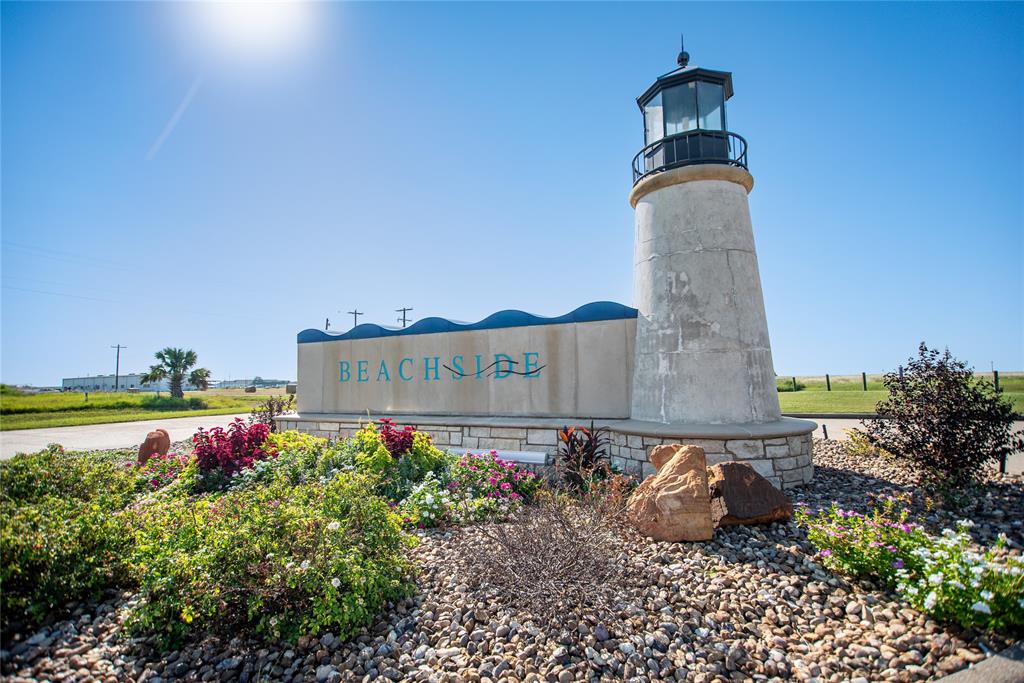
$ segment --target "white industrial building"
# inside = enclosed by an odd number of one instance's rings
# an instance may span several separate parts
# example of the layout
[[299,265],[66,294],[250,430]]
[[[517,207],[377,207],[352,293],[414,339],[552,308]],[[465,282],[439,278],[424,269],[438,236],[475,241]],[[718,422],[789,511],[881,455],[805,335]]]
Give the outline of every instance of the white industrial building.
[[[66,391],[115,391],[115,374],[67,378],[62,379],[62,389]],[[118,390],[123,391],[131,389],[148,392],[165,391],[170,391],[169,381],[165,380],[157,383],[147,384],[142,383],[142,373],[130,373],[118,375],[116,383]],[[187,383],[182,387],[186,391],[193,391],[197,388]]]

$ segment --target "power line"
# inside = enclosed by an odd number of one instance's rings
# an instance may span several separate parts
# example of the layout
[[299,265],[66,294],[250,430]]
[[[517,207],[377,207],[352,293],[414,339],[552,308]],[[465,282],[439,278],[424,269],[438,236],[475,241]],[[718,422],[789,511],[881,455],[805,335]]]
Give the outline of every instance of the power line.
[[396,310],[396,312],[400,312],[403,316],[396,321],[401,323],[403,328],[406,327],[409,320],[406,315],[406,313],[414,309],[410,307],[404,307]]

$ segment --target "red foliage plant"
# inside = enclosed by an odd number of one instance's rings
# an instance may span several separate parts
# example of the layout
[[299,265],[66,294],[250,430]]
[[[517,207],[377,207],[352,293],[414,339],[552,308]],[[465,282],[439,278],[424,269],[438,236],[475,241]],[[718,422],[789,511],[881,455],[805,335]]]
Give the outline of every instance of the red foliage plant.
[[416,426],[405,426],[402,430],[397,429],[393,420],[387,418],[383,418],[379,420],[381,426],[380,431],[386,447],[390,454],[395,457],[407,452],[412,448],[414,435],[416,431]]
[[240,419],[236,418],[226,431],[218,426],[207,431],[200,428],[193,437],[198,467],[203,472],[218,470],[228,476],[252,466],[255,461],[265,459],[269,455],[261,448],[270,431],[268,424],[256,423],[248,426]]

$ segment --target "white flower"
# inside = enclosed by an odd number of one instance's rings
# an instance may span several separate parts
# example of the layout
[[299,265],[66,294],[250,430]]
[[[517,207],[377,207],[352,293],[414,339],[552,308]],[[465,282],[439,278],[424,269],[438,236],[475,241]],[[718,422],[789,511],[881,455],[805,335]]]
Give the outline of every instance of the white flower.
[[1024,598],[1021,598],[1018,602],[1019,606],[1023,609],[1024,609]]
[[932,591],[925,597],[924,604],[925,609],[930,610],[934,607],[937,601],[937,597],[936,592]]
[[432,495],[428,494],[425,498],[424,501],[426,505],[432,505],[434,501],[434,499]]
[[334,531],[340,528],[340,523],[337,521],[333,521],[327,525],[327,529],[331,531]]
[[286,565],[286,569],[290,569],[294,567],[295,563],[293,561],[289,561]]
[[929,575],[928,578],[929,583],[933,585],[938,585],[942,584],[943,576],[941,572],[936,572],[936,573]]
[[301,570],[308,570],[310,566],[310,562],[308,560],[304,560],[300,566]]
[[278,621],[277,617],[272,617],[269,621],[269,622],[271,626],[275,626],[279,622]]
[[972,528],[976,525],[972,520],[966,519],[962,519],[957,522],[958,526],[965,528]]
[[954,588],[961,590],[965,588],[963,584],[956,580],[951,580],[948,585]]
[[995,596],[991,591],[985,590],[980,593],[981,598],[986,601],[990,601]]
[[944,528],[941,532],[943,536],[947,538],[951,538],[956,536],[956,532],[951,529],[947,528]]
[[341,580],[336,577],[331,579],[331,584],[334,588],[338,588],[339,587],[341,582],[339,581]]
[[986,614],[991,614],[991,610],[989,606],[984,602],[978,601],[971,606],[974,611]]
[[974,575],[980,576],[984,571],[984,567],[982,566],[975,566],[970,569],[970,570]]

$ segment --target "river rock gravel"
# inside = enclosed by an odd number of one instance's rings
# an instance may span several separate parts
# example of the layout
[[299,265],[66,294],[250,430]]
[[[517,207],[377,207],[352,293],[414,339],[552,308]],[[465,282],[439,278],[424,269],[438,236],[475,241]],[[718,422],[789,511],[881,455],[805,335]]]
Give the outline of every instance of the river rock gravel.
[[[761,681],[914,681],[940,678],[979,661],[1011,643],[1005,638],[941,625],[907,607],[876,586],[833,576],[817,563],[803,533],[790,522],[764,526],[721,529],[706,543],[653,543],[624,528],[617,535],[613,552],[626,570],[616,586],[612,610],[598,617],[579,609],[547,619],[534,618],[513,605],[496,603],[486,586],[476,587],[456,569],[460,557],[485,551],[488,538],[475,528],[423,532],[413,555],[421,567],[416,595],[392,605],[373,626],[346,642],[329,633],[301,638],[296,644],[269,644],[241,636],[229,640],[211,637],[170,653],[158,653],[147,639],[127,638],[120,625],[133,597],[130,593],[108,593],[103,602],[71,606],[64,619],[32,632],[5,635],[0,660],[6,681],[151,681],[317,681],[556,681],[596,680]],[[790,493],[796,502],[825,507],[834,500],[849,508],[863,508],[869,493],[915,490],[915,484],[897,467],[880,459],[853,458],[832,441],[815,444],[815,481]],[[1020,478],[995,477],[977,489],[971,504],[979,542],[1006,533],[1014,552],[1020,552],[1022,499]],[[927,522],[940,529],[964,514],[939,510]]]

